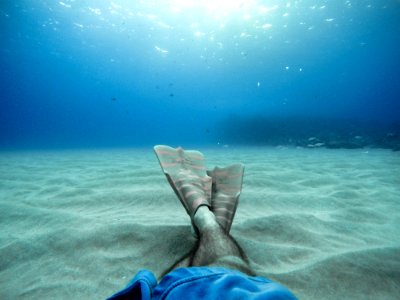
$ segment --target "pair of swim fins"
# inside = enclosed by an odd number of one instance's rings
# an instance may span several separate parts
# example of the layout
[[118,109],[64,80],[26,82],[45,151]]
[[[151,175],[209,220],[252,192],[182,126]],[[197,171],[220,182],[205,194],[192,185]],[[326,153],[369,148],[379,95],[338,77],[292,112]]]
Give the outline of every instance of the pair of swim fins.
[[244,170],[244,164],[235,164],[224,168],[216,167],[212,170],[206,170],[204,162],[204,156],[201,152],[193,150],[185,150],[179,147],[175,149],[171,147],[162,145],[156,145],[154,149],[162,169],[175,193],[188,213],[192,218],[199,207],[203,205],[208,206],[215,216],[217,221],[224,230],[229,234],[236,211],[242,187]]

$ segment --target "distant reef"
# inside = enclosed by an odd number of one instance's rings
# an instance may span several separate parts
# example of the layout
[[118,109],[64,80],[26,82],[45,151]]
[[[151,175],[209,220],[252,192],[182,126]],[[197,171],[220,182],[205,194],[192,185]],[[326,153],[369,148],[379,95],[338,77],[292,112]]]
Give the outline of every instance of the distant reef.
[[347,119],[323,119],[300,117],[289,117],[285,118],[256,116],[252,117],[246,117],[230,116],[218,124],[218,139],[225,144],[259,145],[282,146],[293,146],[309,148],[318,148],[322,147],[335,149],[339,148],[352,149],[368,147],[392,149],[394,151],[400,151],[400,121],[393,122],[366,121]]

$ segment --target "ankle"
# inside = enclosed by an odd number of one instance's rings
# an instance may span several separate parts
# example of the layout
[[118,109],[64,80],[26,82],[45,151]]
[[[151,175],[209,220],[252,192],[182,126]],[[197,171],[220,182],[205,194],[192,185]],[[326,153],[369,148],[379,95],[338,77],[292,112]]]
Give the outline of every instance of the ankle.
[[193,218],[193,220],[196,226],[199,230],[200,231],[206,228],[211,228],[217,226],[218,226],[215,216],[211,210],[206,206],[200,206],[197,210]]

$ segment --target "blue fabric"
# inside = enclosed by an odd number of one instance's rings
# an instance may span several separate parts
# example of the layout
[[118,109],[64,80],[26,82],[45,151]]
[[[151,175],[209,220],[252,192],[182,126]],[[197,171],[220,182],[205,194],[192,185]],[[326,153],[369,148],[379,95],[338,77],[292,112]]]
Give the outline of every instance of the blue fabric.
[[157,284],[157,281],[155,277],[152,272],[145,270],[140,270],[136,275],[131,281],[124,289],[107,299],[108,300],[121,300],[140,299],[147,300],[151,299],[153,291]]
[[[256,300],[261,299],[265,300],[272,299],[276,300],[281,299],[285,299],[290,300],[297,299],[291,292],[284,287],[266,278],[249,276],[240,272],[217,267],[190,267],[175,270],[165,276],[158,285],[154,284],[155,280],[154,275],[148,271],[140,271],[126,288],[109,299],[117,300],[126,299],[152,299],[156,300],[199,299],[252,299]],[[148,277],[150,273],[154,280],[149,285]],[[147,276],[144,281],[140,274]],[[149,290],[152,286],[155,289]]]

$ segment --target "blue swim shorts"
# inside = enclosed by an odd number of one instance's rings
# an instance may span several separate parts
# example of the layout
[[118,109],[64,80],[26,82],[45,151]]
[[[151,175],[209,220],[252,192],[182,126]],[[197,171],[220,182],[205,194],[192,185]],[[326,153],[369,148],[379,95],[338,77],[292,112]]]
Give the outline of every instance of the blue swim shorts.
[[179,299],[261,299],[265,300],[272,299],[297,299],[288,289],[266,278],[249,276],[238,271],[217,267],[190,267],[176,269],[165,276],[158,285],[153,273],[144,269],[138,273],[128,285],[125,289],[111,296],[108,300],[137,299],[142,299],[146,300],[151,299],[168,299],[170,300]]

